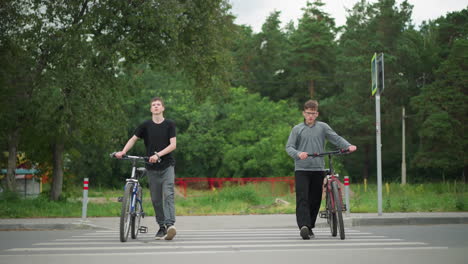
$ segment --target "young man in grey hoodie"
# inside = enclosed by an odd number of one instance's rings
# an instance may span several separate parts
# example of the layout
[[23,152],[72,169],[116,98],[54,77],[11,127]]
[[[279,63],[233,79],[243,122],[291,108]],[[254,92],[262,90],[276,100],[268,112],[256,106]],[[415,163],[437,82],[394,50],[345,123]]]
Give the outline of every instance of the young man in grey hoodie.
[[295,161],[296,212],[296,218],[298,226],[300,230],[300,236],[304,239],[309,239],[314,237],[313,230],[321,203],[325,166],[323,157],[309,158],[308,154],[324,152],[325,140],[329,141],[340,149],[346,149],[352,152],[358,148],[342,138],[327,124],[316,120],[319,114],[318,109],[318,102],[314,100],[309,100],[304,105],[303,112],[304,122],[297,125],[293,128],[289,136],[286,146],[286,151]]

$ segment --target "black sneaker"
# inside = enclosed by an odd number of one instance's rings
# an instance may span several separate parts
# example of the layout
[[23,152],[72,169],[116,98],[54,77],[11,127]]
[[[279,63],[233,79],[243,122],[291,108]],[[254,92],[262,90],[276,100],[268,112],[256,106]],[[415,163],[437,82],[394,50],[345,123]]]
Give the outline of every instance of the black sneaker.
[[315,238],[315,236],[311,228],[309,230],[309,237],[311,238]]
[[165,227],[160,227],[160,228],[156,234],[155,239],[158,240],[164,239],[165,235],[166,237],[167,231]]
[[175,237],[176,233],[176,229],[174,225],[169,225],[167,228],[167,235],[163,238],[166,240],[171,240]]
[[310,238],[309,234],[310,230],[307,226],[302,226],[300,230],[300,235],[302,238],[302,239],[306,240],[310,239]]

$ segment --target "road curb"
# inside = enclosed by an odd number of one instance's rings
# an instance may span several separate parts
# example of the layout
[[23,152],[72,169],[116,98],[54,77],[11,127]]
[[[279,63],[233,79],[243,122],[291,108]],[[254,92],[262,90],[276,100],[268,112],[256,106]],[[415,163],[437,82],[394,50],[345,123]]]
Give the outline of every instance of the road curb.
[[354,218],[350,219],[351,221],[350,226],[374,226],[397,225],[429,225],[452,224],[468,224],[468,217],[387,217],[383,218]]

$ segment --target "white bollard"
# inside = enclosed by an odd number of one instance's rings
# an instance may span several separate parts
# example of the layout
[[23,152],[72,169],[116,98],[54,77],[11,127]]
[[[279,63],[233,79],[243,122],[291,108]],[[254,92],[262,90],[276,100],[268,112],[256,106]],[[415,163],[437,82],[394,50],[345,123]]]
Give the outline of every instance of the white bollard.
[[88,188],[89,180],[88,178],[84,178],[83,184],[83,192],[82,209],[82,221],[85,221],[87,216],[87,211],[88,193]]
[[349,192],[349,176],[344,176],[345,193],[346,207],[346,216],[348,216],[349,218],[350,213],[350,209]]

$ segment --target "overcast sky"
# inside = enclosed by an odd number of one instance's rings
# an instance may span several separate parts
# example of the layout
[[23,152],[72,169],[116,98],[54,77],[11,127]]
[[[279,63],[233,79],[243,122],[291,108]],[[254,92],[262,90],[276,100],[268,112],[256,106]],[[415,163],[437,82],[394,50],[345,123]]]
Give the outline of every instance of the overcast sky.
[[[303,12],[301,8],[305,8],[307,0],[228,0],[232,6],[231,12],[237,17],[235,21],[236,24],[243,24],[250,25],[255,32],[259,32],[264,21],[274,10],[281,11],[280,20],[283,26],[292,19],[297,27],[297,20],[301,17]],[[413,5],[412,22],[416,25],[420,25],[424,20],[435,19],[446,14],[447,12],[458,11],[468,7],[468,0],[409,0],[408,2]],[[351,8],[359,0],[322,0],[325,4],[324,11],[331,15],[335,20],[337,26],[345,25],[346,20],[346,15],[345,8]],[[403,1],[397,0],[398,5]],[[375,2],[375,0],[371,0],[368,2]]]

